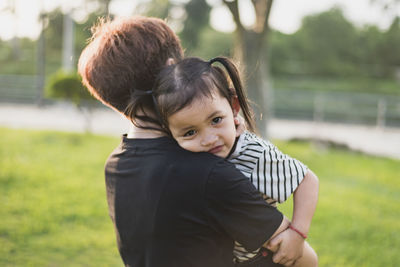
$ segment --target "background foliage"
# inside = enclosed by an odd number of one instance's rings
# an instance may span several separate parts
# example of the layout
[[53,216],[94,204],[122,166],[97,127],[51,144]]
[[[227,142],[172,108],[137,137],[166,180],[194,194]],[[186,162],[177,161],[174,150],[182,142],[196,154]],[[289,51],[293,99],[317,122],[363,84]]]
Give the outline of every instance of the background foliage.
[[83,86],[80,76],[75,72],[68,72],[60,70],[50,76],[46,89],[46,93],[47,97],[52,98],[64,100],[68,100],[75,104],[75,105],[79,107],[86,101],[94,101],[94,98],[90,94],[88,90]]
[[[316,77],[338,81],[336,88],[340,89],[344,79],[350,84],[360,84],[362,80],[374,81],[381,86],[373,88],[377,91],[392,92],[400,91],[395,78],[400,66],[400,17],[395,18],[388,30],[382,30],[372,25],[357,27],[345,18],[340,8],[334,8],[330,10],[305,17],[301,27],[298,31],[292,34],[285,34],[272,29],[269,38],[269,50],[270,68],[272,79],[280,82],[288,77]],[[233,56],[233,34],[217,32],[208,24],[208,15],[202,16],[193,16],[193,10],[201,9],[207,15],[211,8],[202,2],[190,1],[182,8],[186,8],[186,14],[176,18],[181,24],[180,36],[187,55],[208,58],[218,55]],[[36,74],[37,41],[24,38],[18,40],[18,47],[14,42],[0,40],[0,74]],[[45,32],[46,74],[51,74],[55,72],[61,67],[62,31],[63,14],[59,8],[45,15],[46,25]],[[75,66],[78,57],[90,35],[90,27],[104,10],[99,10],[89,14],[84,22],[76,22],[75,41]],[[158,3],[157,9],[149,7],[146,11],[160,16],[168,17],[168,10],[172,4],[168,1],[162,5],[155,1],[154,6]],[[347,86],[347,90],[357,86]],[[325,89],[322,85],[319,90]]]

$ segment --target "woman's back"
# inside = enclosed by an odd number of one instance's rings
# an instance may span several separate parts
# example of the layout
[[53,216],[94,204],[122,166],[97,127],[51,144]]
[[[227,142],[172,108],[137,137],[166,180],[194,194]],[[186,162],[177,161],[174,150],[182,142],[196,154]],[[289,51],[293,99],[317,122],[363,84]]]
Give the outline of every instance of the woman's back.
[[[274,232],[281,222],[283,217],[277,212],[260,210],[270,210],[250,183],[231,165],[222,159],[206,153],[194,153],[183,150],[171,139],[167,137],[152,139],[129,139],[124,137],[120,145],[110,156],[106,165],[106,175],[107,193],[110,215],[116,227],[120,253],[126,266],[232,266],[233,237],[243,239],[244,244],[251,246],[259,246],[269,236],[264,230],[269,227]],[[257,223],[264,224],[262,229],[255,229],[253,233],[248,233],[248,228]],[[250,202],[248,198],[248,190],[255,193]],[[240,195],[246,190],[245,198]],[[258,218],[261,212],[266,216]],[[259,201],[261,205],[253,205]],[[258,217],[254,218],[255,213]]]

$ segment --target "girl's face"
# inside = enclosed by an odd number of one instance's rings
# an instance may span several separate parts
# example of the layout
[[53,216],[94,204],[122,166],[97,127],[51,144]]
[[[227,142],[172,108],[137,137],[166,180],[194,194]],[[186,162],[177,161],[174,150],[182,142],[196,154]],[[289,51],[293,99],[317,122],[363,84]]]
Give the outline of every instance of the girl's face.
[[203,97],[195,100],[188,106],[180,110],[168,118],[169,128],[174,138],[182,148],[194,152],[208,152],[223,158],[227,157],[234,144],[236,136],[236,130],[234,118],[239,110],[233,111],[231,106],[226,98],[222,97],[219,93],[214,92],[212,97]]

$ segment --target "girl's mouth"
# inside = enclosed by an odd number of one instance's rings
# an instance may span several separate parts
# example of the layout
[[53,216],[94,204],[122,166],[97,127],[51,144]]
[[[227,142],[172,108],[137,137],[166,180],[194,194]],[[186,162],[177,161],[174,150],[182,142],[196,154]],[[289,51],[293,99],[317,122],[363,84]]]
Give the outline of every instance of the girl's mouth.
[[219,153],[221,150],[222,152],[223,146],[224,145],[221,145],[217,146],[209,150],[208,152],[214,154]]

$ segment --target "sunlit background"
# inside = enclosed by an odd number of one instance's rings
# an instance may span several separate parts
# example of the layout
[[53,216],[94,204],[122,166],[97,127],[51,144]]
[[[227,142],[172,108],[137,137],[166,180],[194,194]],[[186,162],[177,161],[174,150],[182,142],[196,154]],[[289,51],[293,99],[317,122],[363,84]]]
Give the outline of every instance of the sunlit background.
[[[375,25],[383,30],[388,29],[392,23],[394,18],[400,13],[398,6],[386,6],[391,1],[380,1],[358,0],[349,1],[343,0],[331,0],[315,1],[309,0],[299,1],[279,0],[274,2],[274,6],[271,12],[270,22],[271,28],[287,34],[292,34],[300,28],[302,19],[305,16],[321,12],[326,11],[335,6],[341,7],[344,14],[347,19],[356,26]],[[95,11],[98,7],[98,1],[75,0],[71,1],[59,0],[3,0],[0,4],[1,13],[0,24],[0,37],[4,40],[8,40],[16,36],[21,37],[37,38],[41,30],[39,16],[40,12],[49,12],[59,7],[64,12],[71,12],[74,18],[79,22],[83,22],[91,11]],[[210,23],[214,29],[221,31],[229,32],[233,31],[235,26],[231,16],[226,7],[222,4],[222,0],[208,0],[207,3],[212,7]],[[109,4],[110,13],[119,16],[128,16],[139,12],[135,9],[142,3],[151,2],[149,1],[112,0]],[[254,12],[249,1],[240,1],[240,8],[243,15],[242,18],[247,25],[251,24],[255,17]],[[185,0],[177,0],[172,2],[182,6],[188,1]]]
[[[85,0],[62,1],[58,0],[2,0],[0,4],[0,62],[0,95],[2,102],[38,104],[53,103],[57,96],[49,89],[52,78],[62,70],[72,73],[76,68],[77,60],[90,35],[90,27],[100,15],[127,16],[135,14],[149,15],[164,18],[179,35],[188,56],[199,56],[207,59],[221,54],[235,58],[242,68],[250,97],[257,103],[256,112],[264,120],[257,125],[263,133],[274,130],[266,127],[270,119],[283,119],[341,123],[374,126],[379,128],[400,126],[399,86],[400,82],[399,27],[400,3],[396,0],[374,0],[274,1],[269,13],[263,10],[257,19],[251,0],[236,1],[240,16],[236,21],[229,7],[234,1],[213,0],[199,1],[177,0],[173,1]],[[239,29],[247,33],[242,41],[238,36]],[[267,23],[260,23],[266,13]],[[260,47],[253,46],[262,39]]]
[[[320,202],[310,234],[310,242],[320,256],[320,266],[400,266],[398,251],[400,244],[400,181],[400,0],[274,0],[226,0],[136,0],[0,0],[0,200],[3,204],[0,213],[0,266],[77,266],[121,266],[112,226],[107,214],[102,173],[104,160],[118,142],[119,136],[127,131],[130,123],[118,114],[93,100],[82,86],[76,72],[77,61],[90,36],[90,27],[101,16],[149,15],[164,18],[179,36],[187,56],[197,56],[207,59],[220,55],[231,57],[240,65],[249,96],[254,101],[260,133],[276,142],[281,150],[303,161],[317,173],[321,182]],[[291,205],[280,207],[290,217]],[[260,2],[259,13],[254,11],[253,2]],[[232,10],[237,8],[241,16],[234,18]]]

